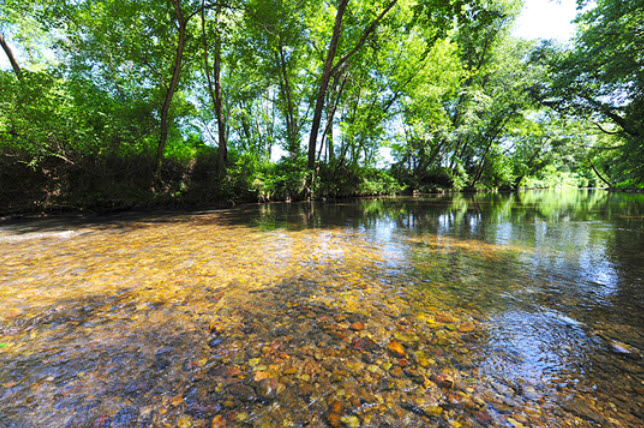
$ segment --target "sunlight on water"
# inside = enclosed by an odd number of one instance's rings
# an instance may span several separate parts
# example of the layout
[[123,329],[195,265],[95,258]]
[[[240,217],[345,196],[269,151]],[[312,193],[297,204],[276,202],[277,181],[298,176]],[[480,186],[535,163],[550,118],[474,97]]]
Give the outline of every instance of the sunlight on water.
[[599,191],[545,191],[503,195],[489,194],[362,200],[355,202],[245,206],[240,209],[190,214],[126,215],[101,218],[56,218],[0,224],[0,401],[0,427],[70,426],[356,426],[545,427],[642,426],[644,402],[644,288],[644,196],[612,194]]

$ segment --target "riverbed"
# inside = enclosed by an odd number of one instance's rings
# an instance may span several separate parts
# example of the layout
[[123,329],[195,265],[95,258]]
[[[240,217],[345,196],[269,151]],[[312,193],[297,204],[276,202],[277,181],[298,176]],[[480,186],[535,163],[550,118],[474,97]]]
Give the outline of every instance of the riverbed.
[[366,199],[351,201],[250,205],[230,210],[183,213],[136,213],[99,217],[61,217],[0,223],[0,427],[497,427],[639,427],[644,425],[644,195],[585,190]]

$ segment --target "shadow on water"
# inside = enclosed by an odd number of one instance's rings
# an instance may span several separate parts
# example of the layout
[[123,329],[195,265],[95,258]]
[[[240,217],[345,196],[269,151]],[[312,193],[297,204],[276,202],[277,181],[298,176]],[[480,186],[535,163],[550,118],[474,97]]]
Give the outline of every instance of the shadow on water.
[[[137,312],[146,317],[145,310],[135,311],[135,304],[128,302],[127,295],[115,296],[110,294],[89,296],[61,301],[43,311],[38,317],[25,320],[18,318],[4,328],[3,338],[16,341],[17,345],[7,352],[0,354],[0,383],[0,396],[5,404],[0,412],[1,426],[16,427],[67,426],[73,427],[93,426],[110,426],[101,423],[114,422],[112,426],[135,426],[126,421],[146,423],[145,415],[140,415],[141,408],[158,402],[159,397],[175,394],[185,387],[187,375],[181,371],[186,358],[198,356],[206,335],[203,329],[177,324],[171,315],[165,322],[145,325],[129,322],[128,317]],[[168,302],[151,302],[149,307],[161,312]]]

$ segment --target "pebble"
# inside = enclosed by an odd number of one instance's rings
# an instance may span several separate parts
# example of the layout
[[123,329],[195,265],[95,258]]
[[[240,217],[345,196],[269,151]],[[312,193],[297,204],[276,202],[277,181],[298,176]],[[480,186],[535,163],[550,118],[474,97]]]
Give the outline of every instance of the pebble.
[[272,378],[268,378],[260,381],[257,388],[257,393],[260,399],[265,402],[271,401],[275,399],[277,395],[278,384],[276,380]]
[[223,340],[219,338],[212,338],[208,343],[209,346],[214,348],[222,344],[223,342]]
[[454,380],[450,377],[445,375],[439,374],[431,376],[431,380],[440,386],[444,388],[451,389],[454,385]]
[[193,422],[191,417],[186,415],[182,415],[178,420],[177,423],[177,427],[180,428],[188,428],[192,427],[192,422]]
[[525,428],[527,427],[523,424],[512,418],[507,418],[507,421],[511,424],[516,428]]
[[216,415],[213,419],[211,423],[210,428],[226,428],[226,422],[225,418],[221,415]]
[[368,351],[374,351],[380,348],[371,338],[365,337],[359,337],[353,339],[352,343],[352,347],[357,350]]
[[359,321],[352,323],[349,328],[352,330],[357,331],[361,331],[365,329],[365,327],[363,323]]
[[462,325],[460,325],[458,330],[463,333],[467,333],[472,332],[475,330],[475,326],[471,323],[467,323]]
[[389,352],[391,354],[396,357],[404,357],[406,354],[405,350],[403,346],[400,342],[395,341],[391,341],[387,346],[386,348]]
[[340,418],[343,425],[349,428],[358,428],[360,425],[360,421],[358,417],[356,416],[345,416]]
[[562,406],[564,409],[577,415],[581,417],[592,421],[599,422],[604,419],[592,408],[590,403],[581,401],[576,399],[565,402]]
[[414,381],[414,382],[422,385],[425,381],[425,376],[421,374],[418,370],[411,368],[405,368],[404,373]]
[[403,369],[398,366],[396,367],[390,371],[390,374],[395,377],[402,377],[403,375]]
[[235,420],[239,422],[243,422],[249,419],[250,415],[248,413],[244,412],[240,412],[235,416]]
[[134,407],[126,407],[117,412],[112,421],[112,425],[125,428],[136,427],[137,425],[137,420],[139,416],[139,410]]
[[342,402],[334,400],[330,403],[329,408],[329,413],[327,419],[330,425],[336,428],[341,426],[341,414],[344,407]]
[[253,401],[257,399],[256,392],[253,387],[240,383],[235,383],[230,385],[226,388],[227,392],[238,398],[239,400],[249,402]]

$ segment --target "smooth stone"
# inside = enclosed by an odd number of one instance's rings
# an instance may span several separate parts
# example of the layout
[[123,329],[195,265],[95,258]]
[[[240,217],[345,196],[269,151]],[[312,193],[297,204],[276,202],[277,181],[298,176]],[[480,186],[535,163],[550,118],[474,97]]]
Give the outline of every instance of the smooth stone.
[[386,348],[393,356],[400,357],[404,357],[406,354],[405,350],[403,346],[400,342],[395,341],[391,341],[387,346]]
[[341,417],[341,421],[344,426],[351,428],[358,428],[360,425],[360,421],[358,417],[356,416],[343,416],[345,417]]
[[248,402],[253,401],[257,399],[256,391],[250,386],[240,383],[235,383],[227,386],[226,391],[239,399],[239,400]]
[[259,397],[262,401],[271,401],[276,398],[278,385],[276,380],[272,378],[267,378],[260,381],[257,388],[257,393]]

